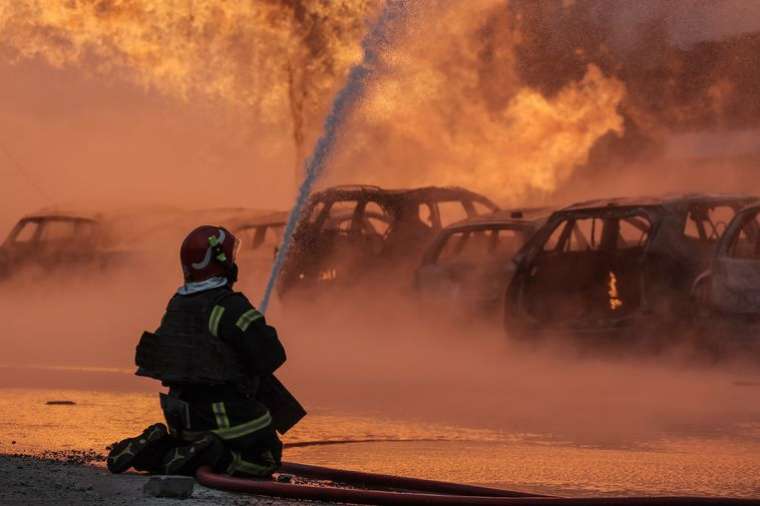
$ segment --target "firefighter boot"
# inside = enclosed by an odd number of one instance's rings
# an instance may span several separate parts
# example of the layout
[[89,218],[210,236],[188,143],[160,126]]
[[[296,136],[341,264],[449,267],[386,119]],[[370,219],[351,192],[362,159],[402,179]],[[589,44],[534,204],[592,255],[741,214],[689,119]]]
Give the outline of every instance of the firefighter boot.
[[164,456],[161,466],[161,473],[169,475],[186,475],[193,476],[198,467],[209,464],[212,468],[216,467],[218,462],[224,458],[227,452],[221,439],[215,435],[210,433],[203,436],[190,444],[176,447],[168,451]]
[[114,444],[108,455],[107,464],[108,470],[113,473],[122,473],[131,467],[135,467],[139,470],[145,470],[151,467],[149,461],[154,460],[156,451],[161,451],[161,447],[165,446],[169,436],[166,426],[160,422],[145,429],[142,434],[136,437],[126,439]]

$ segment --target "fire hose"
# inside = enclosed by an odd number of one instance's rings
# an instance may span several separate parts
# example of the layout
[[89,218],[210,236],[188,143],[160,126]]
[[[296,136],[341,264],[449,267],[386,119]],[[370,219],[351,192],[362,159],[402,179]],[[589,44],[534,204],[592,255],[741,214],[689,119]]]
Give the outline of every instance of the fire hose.
[[352,487],[302,485],[262,479],[246,479],[215,473],[207,466],[201,467],[196,474],[196,479],[201,485],[222,490],[283,498],[357,504],[386,505],[459,505],[463,506],[538,505],[555,505],[559,506],[588,504],[609,506],[643,504],[649,506],[692,504],[709,505],[739,504],[746,505],[760,505],[760,500],[749,499],[709,497],[619,497],[565,498],[517,492],[478,486],[337,469],[293,463],[283,463],[280,472],[307,478],[337,482]]

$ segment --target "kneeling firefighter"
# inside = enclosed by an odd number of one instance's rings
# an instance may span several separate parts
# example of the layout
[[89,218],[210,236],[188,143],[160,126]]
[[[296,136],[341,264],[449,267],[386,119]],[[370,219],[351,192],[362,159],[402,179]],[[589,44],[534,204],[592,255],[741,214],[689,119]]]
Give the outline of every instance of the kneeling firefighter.
[[160,423],[149,426],[141,435],[113,444],[106,464],[111,472],[120,473],[132,467],[140,471],[164,474],[193,474],[200,465],[210,465],[216,472],[261,477],[269,477],[281,464],[282,445],[276,432],[284,433],[305,415],[305,411],[272,374],[287,360],[276,331],[242,294],[231,290],[237,278],[236,254],[239,243],[232,233],[222,227],[201,226],[190,233],[183,242],[180,254],[185,283],[171,299],[157,332],[144,332],[136,349],[137,375],[158,379],[169,388],[168,394],[160,393],[161,406],[168,426]]

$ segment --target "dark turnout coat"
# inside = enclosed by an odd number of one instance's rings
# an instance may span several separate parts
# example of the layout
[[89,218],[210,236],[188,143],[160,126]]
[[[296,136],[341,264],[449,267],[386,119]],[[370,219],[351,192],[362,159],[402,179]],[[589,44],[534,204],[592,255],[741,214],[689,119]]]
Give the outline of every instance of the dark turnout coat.
[[[238,435],[247,431],[237,426],[256,420],[249,428],[270,427],[284,433],[305,415],[303,409],[272,374],[286,361],[286,354],[275,329],[267,324],[263,315],[255,309],[245,296],[225,286],[188,295],[175,295],[169,303],[159,329],[153,334],[145,332],[138,346],[136,360],[139,368],[137,374],[157,378],[170,388],[170,398],[163,398],[164,410],[171,404],[182,416],[181,427],[176,427],[189,433],[211,430],[224,438],[224,434]],[[187,407],[176,408],[178,400],[187,403]],[[173,425],[171,418],[166,412],[168,421]]]

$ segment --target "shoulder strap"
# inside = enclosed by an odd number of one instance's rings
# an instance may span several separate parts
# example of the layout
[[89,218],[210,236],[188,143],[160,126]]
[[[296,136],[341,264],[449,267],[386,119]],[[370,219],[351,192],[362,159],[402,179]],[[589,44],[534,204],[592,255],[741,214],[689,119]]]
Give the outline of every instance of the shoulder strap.
[[229,308],[221,304],[227,299],[234,297],[240,297],[247,307],[244,307],[242,313],[238,315],[238,318],[235,324],[244,333],[253,322],[264,316],[254,307],[243,293],[237,292],[226,291],[222,294],[220,294],[210,303],[212,304],[209,316],[209,329],[214,336],[218,337],[218,329],[223,314]]
[[208,320],[208,331],[215,337],[219,337],[218,334],[219,326],[223,315],[226,309],[221,303],[226,299],[239,293],[229,290],[221,290],[209,300],[208,311],[209,309]]

